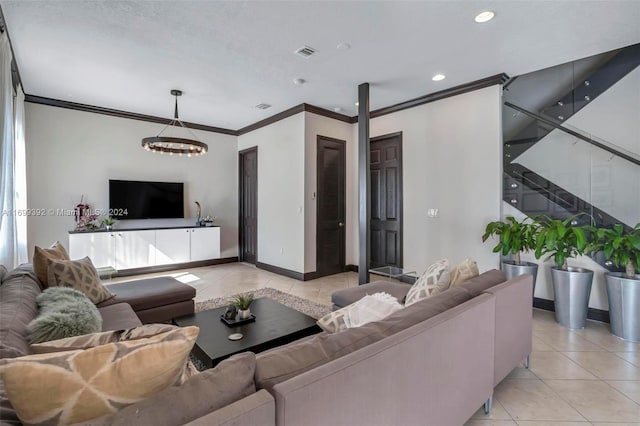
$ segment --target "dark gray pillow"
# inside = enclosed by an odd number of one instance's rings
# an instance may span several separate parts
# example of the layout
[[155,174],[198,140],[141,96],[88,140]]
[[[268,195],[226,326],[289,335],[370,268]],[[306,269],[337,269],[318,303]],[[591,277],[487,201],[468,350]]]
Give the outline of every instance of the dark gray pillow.
[[38,343],[86,334],[100,332],[102,325],[102,318],[94,303],[80,291],[65,287],[52,287],[44,290],[36,299],[39,309],[38,316],[27,325],[27,338],[30,343]]

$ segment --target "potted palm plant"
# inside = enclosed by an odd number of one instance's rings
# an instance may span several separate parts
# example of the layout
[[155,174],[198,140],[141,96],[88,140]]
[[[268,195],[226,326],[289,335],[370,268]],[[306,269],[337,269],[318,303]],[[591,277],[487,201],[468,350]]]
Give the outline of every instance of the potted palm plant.
[[628,232],[622,224],[617,224],[610,228],[592,228],[591,231],[594,236],[593,241],[588,248],[589,252],[602,251],[606,259],[618,267],[625,267],[625,272],[609,272],[605,274],[606,279],[611,329],[613,334],[623,339],[640,342],[640,223]]
[[496,221],[488,223],[482,238],[483,243],[491,237],[499,236],[499,240],[497,244],[493,249],[494,254],[499,252],[503,256],[512,255],[512,260],[502,259],[502,269],[508,279],[525,274],[531,274],[533,277],[533,290],[534,294],[538,267],[537,263],[521,261],[521,253],[535,250],[536,246],[536,242],[535,238],[537,231],[537,226],[531,218],[527,217],[520,222],[512,216],[506,216],[505,221]]
[[545,255],[549,255],[546,260],[553,258],[556,264],[551,270],[554,295],[556,321],[567,328],[584,328],[586,321],[588,306],[593,278],[593,271],[583,268],[568,266],[567,260],[583,254],[587,250],[588,241],[584,227],[570,225],[575,218],[575,215],[563,220],[551,218],[547,216],[540,216],[534,219],[538,229],[536,240],[535,257],[538,259]]
[[251,317],[250,306],[254,302],[254,297],[251,293],[246,295],[238,295],[233,298],[232,303],[234,305],[238,308],[238,319],[247,319]]

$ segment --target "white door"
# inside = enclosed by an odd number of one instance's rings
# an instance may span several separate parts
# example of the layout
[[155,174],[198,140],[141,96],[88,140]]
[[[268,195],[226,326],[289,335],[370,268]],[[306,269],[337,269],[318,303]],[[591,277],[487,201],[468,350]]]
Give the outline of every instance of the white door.
[[190,229],[167,229],[165,230],[156,230],[155,253],[155,261],[157,265],[190,262]]
[[155,230],[147,230],[143,231],[119,231],[115,232],[116,236],[116,269],[121,270],[135,268],[146,267],[155,265]]
[[191,261],[196,261],[214,259],[220,258],[220,227],[209,227],[207,228],[195,228],[190,230]]
[[93,232],[91,233],[81,233],[69,234],[69,254],[72,259],[79,259],[88,256],[96,268],[107,267],[116,267],[115,254],[116,233],[112,232]]

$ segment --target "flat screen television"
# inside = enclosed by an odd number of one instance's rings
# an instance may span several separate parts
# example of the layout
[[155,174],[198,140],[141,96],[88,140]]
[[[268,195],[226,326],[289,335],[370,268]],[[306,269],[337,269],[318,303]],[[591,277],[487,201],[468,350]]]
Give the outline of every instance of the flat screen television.
[[109,180],[109,204],[110,214],[117,219],[153,219],[176,218],[184,218],[184,187],[183,183],[116,180]]

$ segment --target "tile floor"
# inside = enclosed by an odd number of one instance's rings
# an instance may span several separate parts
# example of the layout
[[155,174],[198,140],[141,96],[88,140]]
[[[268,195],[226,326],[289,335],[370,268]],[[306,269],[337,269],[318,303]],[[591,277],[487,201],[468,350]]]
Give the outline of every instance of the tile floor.
[[[552,313],[535,309],[533,327],[533,350],[529,371],[523,367],[516,368],[495,390],[493,408],[490,416],[485,416],[481,407],[466,426],[505,426],[509,425],[538,426],[635,425],[640,426],[640,344],[627,342],[610,335],[608,324],[589,321],[585,330],[569,330],[557,324]],[[330,306],[330,296],[333,291],[357,285],[357,274],[352,272],[339,274],[310,281],[302,282],[258,269],[250,265],[236,263],[146,275],[151,276],[170,275],[197,288],[196,302],[264,287],[270,287]],[[137,276],[112,279],[115,282],[141,278]]]

